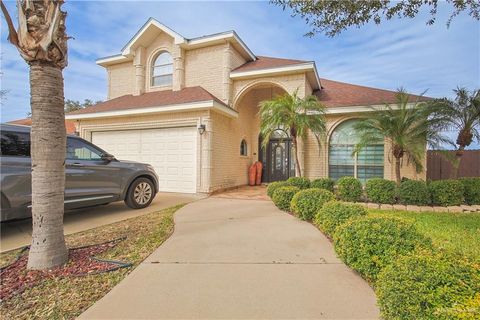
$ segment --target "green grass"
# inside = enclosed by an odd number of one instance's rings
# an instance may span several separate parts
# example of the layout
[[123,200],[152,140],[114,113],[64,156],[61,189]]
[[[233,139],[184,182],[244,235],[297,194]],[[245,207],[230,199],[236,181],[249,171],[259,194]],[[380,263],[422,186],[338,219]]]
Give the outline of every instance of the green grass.
[[[170,236],[174,228],[173,214],[184,205],[180,205],[168,209],[119,222],[78,233],[66,236],[66,240],[69,247],[73,247],[104,242],[110,240],[124,236],[128,237],[115,247],[99,256],[103,258],[134,263],[133,267],[121,269],[111,272],[101,274],[78,277],[56,278],[45,280],[38,286],[26,290],[21,294],[16,296],[0,304],[0,319],[73,319],[79,315],[108,292]],[[8,252],[0,255],[0,263],[3,265],[14,259],[19,250]]]
[[402,218],[413,222],[419,231],[432,239],[434,245],[438,248],[454,254],[461,254],[474,261],[480,263],[480,213],[447,213],[396,211],[394,210],[369,210],[369,215],[376,216],[385,216]]

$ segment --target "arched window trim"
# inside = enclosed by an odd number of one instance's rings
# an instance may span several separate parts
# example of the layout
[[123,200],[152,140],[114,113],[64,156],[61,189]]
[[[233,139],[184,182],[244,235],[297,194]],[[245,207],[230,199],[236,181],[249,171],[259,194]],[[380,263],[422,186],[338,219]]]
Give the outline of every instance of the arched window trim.
[[[169,87],[173,85],[173,58],[170,52],[164,50],[160,50],[162,51],[157,52],[152,60],[150,71],[150,83],[151,87]],[[166,63],[157,63],[161,55],[166,55],[167,59]],[[162,78],[166,80],[164,84],[155,84],[155,78]],[[158,67],[158,69],[165,68],[168,70],[164,72],[161,72],[155,76],[155,71]]]
[[248,156],[248,145],[246,141],[246,139],[242,139],[241,141],[240,148],[240,156]]
[[[372,144],[364,148],[360,153],[355,153],[352,157],[353,148],[358,141],[356,141],[357,135],[354,133],[349,136],[348,133],[343,137],[352,139],[346,143],[335,137],[335,133],[343,129],[345,130],[352,129],[345,126],[362,119],[355,118],[347,119],[338,124],[330,133],[328,148],[329,152],[328,157],[328,174],[330,178],[337,179],[343,176],[353,176],[361,180],[363,183],[367,180],[375,177],[379,177],[383,178],[384,174],[384,143]],[[337,143],[331,143],[335,141]]]

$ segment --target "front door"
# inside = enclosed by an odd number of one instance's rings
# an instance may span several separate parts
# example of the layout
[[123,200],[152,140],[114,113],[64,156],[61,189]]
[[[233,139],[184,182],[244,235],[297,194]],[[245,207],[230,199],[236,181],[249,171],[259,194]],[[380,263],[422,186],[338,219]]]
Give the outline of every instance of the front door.
[[268,144],[266,149],[265,160],[265,173],[264,180],[267,182],[280,181],[287,180],[290,176],[295,176],[295,172],[294,159],[292,152],[292,144],[290,139],[271,139]]

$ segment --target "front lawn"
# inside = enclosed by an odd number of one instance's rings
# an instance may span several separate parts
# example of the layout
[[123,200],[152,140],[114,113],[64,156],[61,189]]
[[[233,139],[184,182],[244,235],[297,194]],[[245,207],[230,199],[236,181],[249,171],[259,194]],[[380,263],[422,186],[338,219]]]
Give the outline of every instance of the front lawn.
[[[106,294],[151,253],[170,236],[173,231],[174,225],[173,214],[184,205],[180,205],[168,209],[108,225],[66,236],[66,240],[69,247],[76,247],[103,242],[126,236],[126,238],[113,248],[100,255],[100,258],[123,261],[132,263],[133,267],[125,268],[110,272],[101,274],[67,278],[57,277],[43,281],[40,285],[27,289],[22,293],[3,302],[0,306],[0,313],[3,319],[73,319]],[[2,266],[12,261],[19,250],[0,254],[0,262]]]
[[430,212],[416,212],[388,210],[369,210],[369,215],[374,216],[391,217],[395,217],[414,222],[416,227],[419,232],[432,239],[434,246],[447,251],[464,255],[475,261],[480,262],[480,213],[460,213]]

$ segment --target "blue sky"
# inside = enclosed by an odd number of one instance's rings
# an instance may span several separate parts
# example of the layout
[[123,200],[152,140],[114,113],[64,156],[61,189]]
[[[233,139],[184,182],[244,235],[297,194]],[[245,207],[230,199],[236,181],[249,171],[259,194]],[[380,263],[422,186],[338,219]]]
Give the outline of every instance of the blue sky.
[[[379,25],[367,25],[361,28],[351,28],[333,39],[320,34],[313,38],[304,37],[309,27],[298,17],[291,18],[290,12],[266,2],[159,2],[67,1],[63,8],[68,12],[67,31],[74,39],[69,40],[69,66],[64,70],[66,99],[81,100],[85,99],[104,100],[106,96],[106,71],[94,63],[97,58],[119,53],[124,45],[149,17],[153,17],[188,38],[230,30],[235,30],[255,54],[307,60],[315,60],[320,76],[329,79],[393,90],[402,86],[412,93],[421,93],[427,89],[427,95],[435,97],[451,96],[454,87],[463,86],[471,89],[480,87],[480,23],[465,14],[458,15],[448,30],[445,24],[449,11],[448,6],[441,4],[437,23],[432,26],[425,26],[426,15],[421,15],[416,18],[390,21]],[[6,40],[7,35],[3,15],[1,21],[1,88],[9,91],[1,107],[1,122],[24,117],[29,110],[29,95],[28,68],[15,49]],[[16,20],[15,3],[7,0],[6,5]]]

